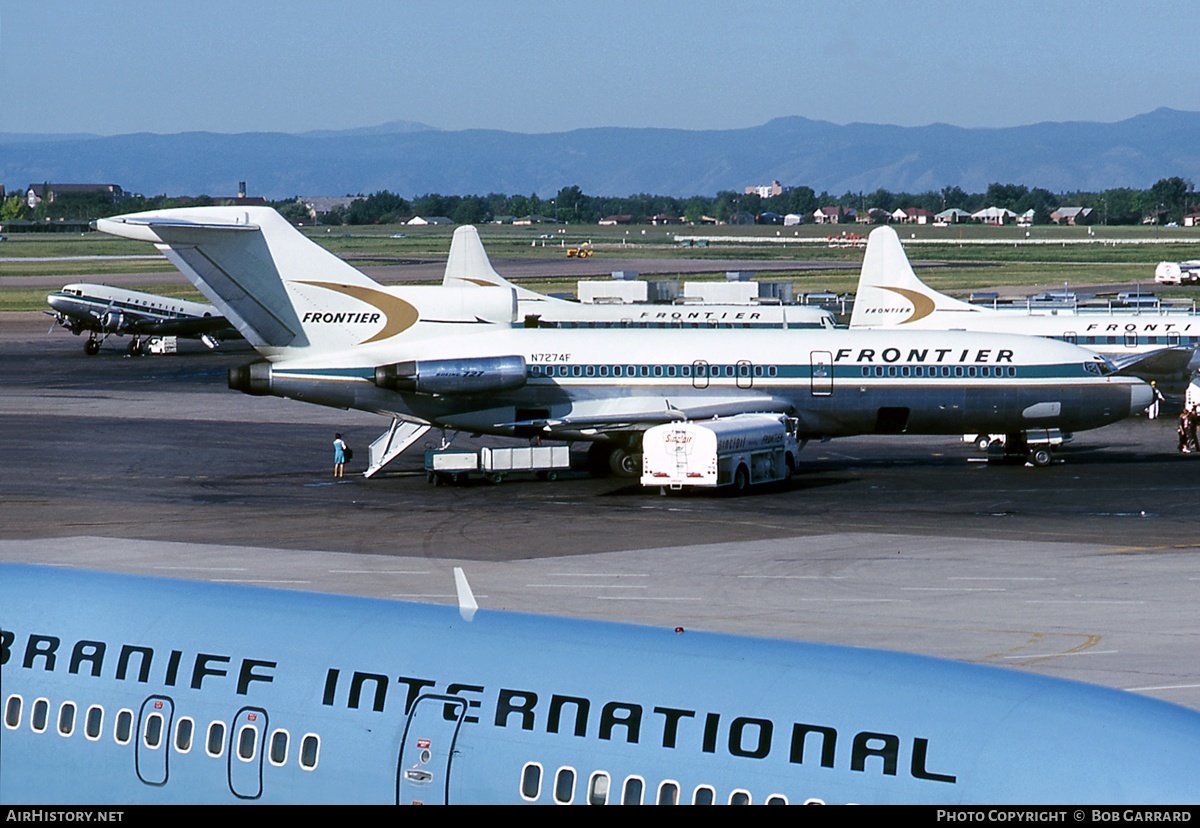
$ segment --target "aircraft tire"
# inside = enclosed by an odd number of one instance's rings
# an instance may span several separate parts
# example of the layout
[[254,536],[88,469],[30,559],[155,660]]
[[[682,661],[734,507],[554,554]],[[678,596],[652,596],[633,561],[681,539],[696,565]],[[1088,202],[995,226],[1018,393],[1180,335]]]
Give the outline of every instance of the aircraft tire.
[[139,354],[141,345],[139,338],[134,337],[129,342],[126,348],[127,352],[131,357]]
[[1048,448],[1038,448],[1030,452],[1030,462],[1036,467],[1046,467],[1050,465],[1053,459],[1051,450]]
[[89,339],[85,342],[84,351],[86,355],[93,356],[99,353],[100,347],[99,341],[95,339]]
[[622,448],[617,448],[610,454],[608,459],[610,471],[616,476],[624,478],[631,478],[639,476],[642,460],[641,453]]

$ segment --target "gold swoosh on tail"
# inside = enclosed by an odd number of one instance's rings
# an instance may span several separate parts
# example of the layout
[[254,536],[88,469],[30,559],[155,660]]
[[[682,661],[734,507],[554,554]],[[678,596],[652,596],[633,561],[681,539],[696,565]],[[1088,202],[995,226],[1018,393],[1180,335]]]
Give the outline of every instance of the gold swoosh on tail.
[[935,304],[933,300],[924,294],[917,291],[904,288],[877,286],[895,293],[908,300],[913,306],[913,310],[909,317],[897,324],[903,324],[916,321],[927,316],[935,310]]
[[367,344],[389,338],[403,332],[414,325],[419,319],[419,313],[415,307],[406,301],[388,293],[368,287],[316,281],[300,281],[299,284],[306,284],[320,287],[349,296],[377,308],[384,314],[386,321],[384,327],[376,334],[359,344]]

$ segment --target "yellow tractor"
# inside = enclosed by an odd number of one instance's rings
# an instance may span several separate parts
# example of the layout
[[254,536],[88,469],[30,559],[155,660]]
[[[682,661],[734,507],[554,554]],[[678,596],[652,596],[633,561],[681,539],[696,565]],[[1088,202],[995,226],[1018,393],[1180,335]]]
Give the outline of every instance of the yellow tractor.
[[579,258],[581,259],[591,257],[595,254],[589,242],[586,242],[577,247],[567,248],[567,258]]

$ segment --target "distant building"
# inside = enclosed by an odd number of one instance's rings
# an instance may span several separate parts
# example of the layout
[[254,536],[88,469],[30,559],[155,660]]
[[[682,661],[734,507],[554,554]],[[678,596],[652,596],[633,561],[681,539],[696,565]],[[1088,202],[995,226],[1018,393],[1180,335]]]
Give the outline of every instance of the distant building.
[[450,225],[454,223],[451,218],[440,216],[415,216],[405,223],[411,226]]
[[756,223],[764,225],[779,225],[783,224],[784,217],[781,215],[771,211],[767,211],[759,214],[756,218]]
[[1055,224],[1072,226],[1092,224],[1095,219],[1095,212],[1093,208],[1083,207],[1061,207],[1050,214],[1050,221]]
[[310,218],[314,221],[318,221],[320,216],[327,214],[339,208],[346,210],[355,199],[354,197],[301,197],[296,200],[304,207]]
[[935,219],[934,213],[924,208],[916,207],[910,207],[908,208],[900,208],[891,213],[892,220],[898,223],[923,225],[932,224]]
[[782,195],[792,189],[791,187],[785,187],[777,180],[773,180],[769,185],[746,186],[743,194],[750,195],[757,195],[765,199]]
[[935,215],[935,221],[941,223],[952,224],[969,221],[972,217],[970,212],[957,208],[950,208],[940,212]]
[[1183,226],[1189,227],[1200,226],[1200,212],[1191,212],[1183,217]]
[[89,195],[98,194],[103,196],[114,203],[123,199],[128,195],[119,185],[111,184],[54,184],[49,182],[40,184],[30,184],[25,193],[26,202],[29,208],[33,209],[43,202],[53,203],[57,197],[68,195]]
[[881,208],[877,208],[873,207],[868,209],[857,216],[855,220],[857,224],[887,224],[891,222],[894,215]]
[[827,207],[821,207],[814,211],[813,217],[816,224],[837,224],[842,222],[849,218],[845,209],[838,206],[831,206]]
[[614,214],[603,218],[599,221],[599,225],[603,226],[628,225],[633,223],[633,216],[629,214]]
[[971,214],[971,218],[976,221],[981,223],[998,226],[1012,223],[1016,221],[1018,217],[1016,213],[1010,210],[993,206],[981,210]]
[[804,224],[805,218],[802,214],[790,213],[784,216],[784,226],[796,226]]
[[670,225],[683,224],[684,220],[679,217],[667,214],[657,214],[651,218],[651,223],[655,225]]

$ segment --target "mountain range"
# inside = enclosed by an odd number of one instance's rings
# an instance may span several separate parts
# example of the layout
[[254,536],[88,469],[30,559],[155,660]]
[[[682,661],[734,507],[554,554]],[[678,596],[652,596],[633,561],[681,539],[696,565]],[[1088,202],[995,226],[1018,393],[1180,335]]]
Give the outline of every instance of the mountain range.
[[1007,128],[965,128],[942,124],[912,127],[856,123],[842,125],[799,117],[783,117],[749,129],[693,130],[650,128],[593,128],[554,133],[530,134],[481,129],[446,131],[408,121],[368,128],[300,133],[137,133],[113,136],[0,133],[0,182],[14,189],[33,183],[112,183],[142,195],[232,195],[239,181],[248,181],[249,194],[272,198],[369,193],[385,189],[407,197],[424,194],[536,194],[549,198],[563,186],[577,185],[588,195],[621,196],[639,193],[680,196],[705,195],[778,181],[839,195],[845,192],[923,192],[954,184],[969,192],[982,192],[993,182],[1042,187],[1055,192],[1099,191],[1115,187],[1147,188],[1161,178],[1175,176],[1200,181],[1200,113],[1161,109],[1117,122],[1048,122]]

